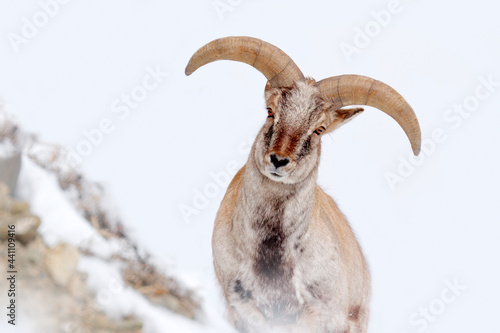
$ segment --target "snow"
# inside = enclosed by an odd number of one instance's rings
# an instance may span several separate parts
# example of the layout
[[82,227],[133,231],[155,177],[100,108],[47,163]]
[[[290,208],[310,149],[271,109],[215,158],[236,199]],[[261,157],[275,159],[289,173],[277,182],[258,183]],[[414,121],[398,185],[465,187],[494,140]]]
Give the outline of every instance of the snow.
[[37,165],[30,159],[23,155],[21,172],[20,173],[17,192],[17,197],[30,203],[31,211],[36,215],[41,217],[43,222],[40,226],[39,231],[42,236],[44,241],[48,246],[53,247],[63,241],[77,247],[87,247],[103,258],[109,258],[119,250],[119,244],[109,240],[104,239],[76,210],[66,195],[61,189],[55,176],[49,173]]
[[[210,240],[215,214],[225,190],[225,181],[215,182],[213,175],[228,175],[247,158],[241,146],[257,133],[266,116],[263,101],[264,77],[250,66],[227,61],[210,64],[186,78],[183,70],[190,56],[199,47],[215,38],[233,35],[251,35],[273,43],[289,54],[305,73],[317,79],[347,73],[367,75],[390,84],[408,100],[418,115],[424,138],[432,138],[436,129],[446,137],[429,150],[392,191],[384,177],[388,171],[395,174],[412,152],[403,132],[392,119],[372,108],[324,141],[319,183],[335,199],[354,228],[370,264],[373,280],[373,296],[370,332],[416,333],[424,328],[410,319],[422,308],[438,305],[446,281],[458,280],[469,287],[428,322],[424,332],[489,332],[495,330],[500,298],[498,256],[500,252],[498,198],[500,157],[497,152],[500,92],[498,87],[472,111],[453,112],[454,105],[470,101],[483,77],[500,81],[500,57],[498,4],[487,0],[431,2],[400,0],[402,10],[348,61],[339,47],[343,43],[353,44],[357,29],[363,29],[374,20],[372,13],[388,9],[391,0],[341,2],[309,1],[249,1],[168,2],[155,0],[145,2],[112,0],[105,3],[91,0],[62,5],[58,14],[16,53],[6,37],[0,45],[0,93],[9,111],[13,112],[26,130],[40,134],[44,141],[60,143],[74,150],[93,139],[87,155],[82,158],[81,167],[90,179],[102,182],[134,237],[162,261],[175,263],[176,269],[196,282],[206,301],[204,306],[222,318],[224,309],[212,269]],[[4,3],[0,4],[0,36],[21,32],[23,16],[30,17],[40,9],[35,1]],[[148,70],[157,67],[170,74],[123,118],[113,104],[142,84]],[[36,208],[58,218],[40,195],[33,197]],[[74,235],[75,242],[87,239],[100,240],[82,227],[82,236]],[[197,213],[184,220],[180,207],[193,206]],[[222,2],[232,9],[220,14],[213,5]],[[115,126],[106,134],[100,129],[103,119]],[[210,183],[217,185],[210,197],[204,194]],[[64,224],[60,218],[54,226]]]
[[[110,260],[112,255],[120,252],[120,244],[113,240],[105,239],[83,218],[79,214],[68,199],[68,194],[61,190],[55,176],[34,163],[31,159],[23,155],[22,165],[17,192],[17,197],[30,203],[31,211],[41,218],[43,222],[38,230],[46,244],[51,247],[56,245],[60,242],[65,242],[80,248],[84,247],[97,256],[83,256],[79,261],[78,270],[87,274],[87,285],[96,295],[96,300],[99,308],[112,318],[120,319],[126,316],[133,315],[144,322],[144,332],[153,333],[166,331],[181,332],[232,332],[227,323],[219,316],[209,309],[204,313],[205,319],[204,323],[194,321],[160,307],[152,305],[145,297],[131,287],[125,285],[121,277],[119,264]],[[22,332],[35,332],[32,328],[36,323],[29,322],[21,324]],[[10,149],[9,144],[2,144],[0,148],[0,153],[3,154],[2,148]],[[189,282],[188,277],[183,280]]]
[[2,159],[8,158],[12,156],[18,152],[14,145],[9,141],[2,141],[4,142],[0,142],[0,158],[4,158]]
[[130,287],[126,286],[120,276],[119,268],[111,266],[107,263],[98,258],[82,257],[79,263],[79,270],[87,273],[88,277],[87,284],[97,293],[97,301],[105,312],[112,317],[119,318],[129,315],[134,315],[138,318],[144,320],[144,332],[148,333],[161,332],[185,332],[189,333],[194,332],[232,332],[220,322],[218,327],[213,327],[213,322],[208,325],[203,325],[194,321],[173,313],[157,306],[152,305],[145,297],[135,290]]

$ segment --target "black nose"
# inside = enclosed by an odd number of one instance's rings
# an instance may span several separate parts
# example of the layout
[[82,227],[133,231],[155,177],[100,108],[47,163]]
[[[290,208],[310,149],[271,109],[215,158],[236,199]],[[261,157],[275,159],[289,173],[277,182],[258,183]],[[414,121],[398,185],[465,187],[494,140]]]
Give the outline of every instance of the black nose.
[[271,154],[270,157],[270,159],[273,165],[277,168],[287,165],[289,163],[289,159],[280,157],[279,156],[275,154]]

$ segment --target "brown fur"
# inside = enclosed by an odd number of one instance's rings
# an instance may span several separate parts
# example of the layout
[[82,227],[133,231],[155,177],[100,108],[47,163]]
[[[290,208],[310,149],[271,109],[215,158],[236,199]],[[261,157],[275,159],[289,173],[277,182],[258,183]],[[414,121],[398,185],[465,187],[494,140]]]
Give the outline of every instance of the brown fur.
[[[368,305],[370,297],[370,280],[368,270],[359,246],[348,223],[333,201],[320,187],[316,186],[315,192],[314,217],[310,223],[310,238],[317,238],[318,242],[325,241],[325,235],[329,235],[326,240],[339,251],[339,271],[341,283],[337,296],[342,296],[341,304],[346,308],[340,315],[345,317],[344,324],[349,327],[348,332],[366,332],[368,317]],[[245,170],[244,166],[236,175],[229,186],[219,209],[214,227],[213,244],[214,248],[230,246],[233,242],[227,240],[238,236],[234,231],[232,220],[237,199],[242,186]],[[315,310],[308,304],[302,304],[297,312],[301,320],[306,323],[303,328],[296,331],[289,327],[290,332],[329,332],[317,326]],[[214,259],[218,281],[222,284],[227,304],[231,304],[231,300],[224,286],[228,284],[227,278],[218,267],[218,261],[224,258]],[[332,296],[323,293],[321,286],[306,286],[311,296],[321,302]],[[229,314],[236,326],[241,325],[242,320],[233,308],[229,307]],[[251,332],[263,332],[259,328]],[[214,250],[214,255],[219,251]]]
[[237,174],[230,185],[218,211],[212,239],[215,272],[225,297],[230,318],[239,332],[294,332],[365,333],[367,329],[370,293],[370,277],[362,252],[348,223],[332,199],[316,185],[321,146],[321,136],[334,130],[349,121],[364,109],[342,109],[343,106],[364,104],[376,107],[393,117],[407,133],[416,155],[420,150],[420,129],[414,112],[405,100],[393,89],[379,81],[359,75],[342,75],[319,81],[305,77],[289,56],[274,46],[258,39],[247,37],[227,37],[210,42],[195,53],[186,68],[187,76],[206,63],[222,59],[241,61],[253,66],[269,79],[264,92],[269,115],[254,143],[247,163]]
[[[359,246],[348,223],[332,199],[316,185],[317,172],[320,154],[320,136],[314,132],[320,125],[329,131],[344,123],[363,109],[337,110],[321,99],[312,79],[284,89],[266,88],[267,106],[273,109],[274,117],[269,117],[255,140],[247,164],[238,172],[229,186],[217,214],[212,241],[215,271],[225,297],[230,318],[239,332],[341,332],[364,333],[367,327],[370,284],[368,270]],[[291,160],[285,165],[275,166],[270,158],[273,153]]]
[[[359,246],[348,223],[332,199],[316,185],[317,172],[320,153],[320,136],[313,131],[321,125],[327,132],[339,126],[363,109],[337,110],[320,98],[312,79],[283,89],[266,88],[266,99],[269,107],[273,109],[274,117],[269,117],[255,140],[247,165],[237,173],[229,187],[218,211],[213,234],[213,250],[215,271],[227,302],[229,315],[236,328],[241,332],[366,332],[370,286],[368,270]],[[270,162],[270,155],[274,153],[291,160],[287,165],[276,167]]]

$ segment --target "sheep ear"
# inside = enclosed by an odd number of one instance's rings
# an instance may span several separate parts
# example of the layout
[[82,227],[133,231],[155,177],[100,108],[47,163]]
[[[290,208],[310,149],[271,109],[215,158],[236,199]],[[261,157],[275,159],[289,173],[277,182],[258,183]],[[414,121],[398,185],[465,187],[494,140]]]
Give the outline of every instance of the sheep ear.
[[329,115],[331,118],[331,122],[326,131],[330,132],[338,128],[353,119],[362,112],[365,110],[362,108],[343,108],[329,111]]
[[273,104],[276,100],[278,95],[279,95],[280,90],[281,89],[272,87],[268,80],[268,82],[265,87],[265,98],[267,105],[269,105]]

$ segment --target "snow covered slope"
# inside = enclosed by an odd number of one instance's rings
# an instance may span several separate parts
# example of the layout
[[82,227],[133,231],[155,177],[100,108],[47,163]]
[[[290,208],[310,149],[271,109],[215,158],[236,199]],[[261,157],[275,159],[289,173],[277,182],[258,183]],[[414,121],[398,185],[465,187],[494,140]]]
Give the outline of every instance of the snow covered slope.
[[[23,134],[21,128],[16,126],[16,138],[19,148],[23,149],[21,166],[16,194],[18,199],[28,202],[32,213],[36,214],[42,221],[38,231],[47,247],[54,247],[61,243],[69,244],[84,251],[87,255],[81,256],[78,262],[78,271],[86,274],[88,286],[95,296],[98,308],[111,318],[119,319],[132,316],[143,322],[143,332],[159,333],[167,331],[180,332],[232,332],[221,315],[214,312],[206,304],[202,304],[202,310],[197,316],[197,320],[192,320],[154,304],[138,291],[128,285],[123,279],[123,261],[113,260],[116,256],[127,257],[131,246],[124,238],[105,237],[82,216],[82,212],[75,205],[71,191],[62,189],[60,180],[53,171],[38,165],[43,158],[40,154],[44,145],[31,136]],[[4,322],[0,322],[1,332],[38,332],[36,319],[23,315],[23,305],[21,301],[16,328]],[[15,149],[9,138],[1,131],[0,157]],[[159,269],[168,267],[165,272],[170,276],[177,275],[176,279],[184,280],[183,284],[189,283],[189,279],[179,273],[173,272],[171,267],[157,259]],[[0,109],[0,129],[5,129],[6,120],[12,117]],[[28,268],[23,266],[18,268],[21,275]],[[23,292],[23,283],[20,283],[18,292]],[[1,299],[7,302],[3,294]],[[194,284],[189,288],[197,288]],[[81,180],[84,187],[85,181]],[[134,260],[133,255],[129,260]],[[79,195],[85,194],[79,191]]]

